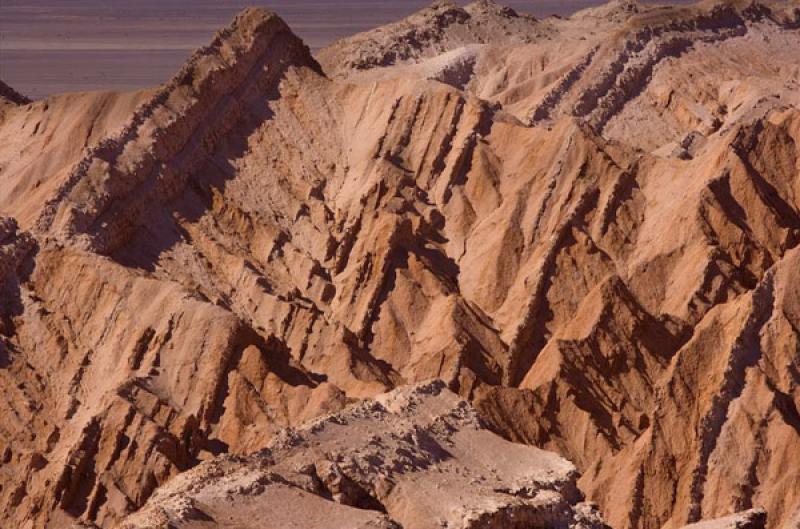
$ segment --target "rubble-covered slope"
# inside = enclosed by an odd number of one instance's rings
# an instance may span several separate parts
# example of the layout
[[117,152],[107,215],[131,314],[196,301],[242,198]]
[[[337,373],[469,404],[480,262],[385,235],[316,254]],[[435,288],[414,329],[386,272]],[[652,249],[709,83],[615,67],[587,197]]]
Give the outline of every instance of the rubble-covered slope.
[[581,503],[575,480],[577,473],[571,463],[549,452],[508,442],[485,429],[471,406],[446,389],[444,382],[437,381],[395,390],[339,412],[278,433],[270,445],[248,457],[223,457],[203,464],[173,480],[157,492],[140,511],[122,522],[121,529],[134,529],[222,527],[251,528],[317,527],[334,528],[368,527],[421,529],[431,527],[483,528],[578,527],[585,529],[606,527],[591,505]]

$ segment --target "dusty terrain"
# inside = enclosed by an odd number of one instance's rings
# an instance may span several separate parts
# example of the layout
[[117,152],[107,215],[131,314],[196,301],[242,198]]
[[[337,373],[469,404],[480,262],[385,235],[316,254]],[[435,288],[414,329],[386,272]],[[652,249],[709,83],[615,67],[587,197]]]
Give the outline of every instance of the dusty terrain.
[[440,2],[402,21],[338,41],[314,55],[276,14],[246,9],[162,86],[142,91],[76,93],[30,102],[3,83],[0,91],[0,525],[25,529],[250,527],[267,519],[277,527],[612,527],[617,529],[740,528],[794,529],[800,525],[800,13],[797,2],[712,1],[675,7],[617,1],[564,18],[538,19],[480,0],[463,8]]

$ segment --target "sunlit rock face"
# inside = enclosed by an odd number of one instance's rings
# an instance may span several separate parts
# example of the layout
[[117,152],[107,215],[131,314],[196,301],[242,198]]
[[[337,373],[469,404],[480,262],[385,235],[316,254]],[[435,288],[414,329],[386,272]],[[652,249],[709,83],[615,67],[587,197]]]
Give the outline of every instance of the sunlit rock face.
[[0,93],[0,523],[26,529],[72,527],[242,527],[268,516],[309,527],[405,527],[554,527],[675,528],[700,522],[716,527],[795,527],[800,506],[800,308],[800,8],[787,2],[709,2],[673,8],[620,0],[564,18],[536,19],[485,0],[462,7],[442,2],[394,24],[338,41],[315,56],[276,14],[246,9],[163,86],[138,92],[65,94],[31,102],[3,83]]

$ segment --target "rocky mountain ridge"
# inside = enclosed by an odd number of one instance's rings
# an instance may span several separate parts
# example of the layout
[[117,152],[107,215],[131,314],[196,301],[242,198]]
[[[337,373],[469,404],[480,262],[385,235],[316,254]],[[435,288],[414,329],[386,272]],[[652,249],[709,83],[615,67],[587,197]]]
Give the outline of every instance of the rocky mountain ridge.
[[[176,527],[195,527],[198,520],[206,519],[210,527],[286,527],[286,523],[312,527],[501,527],[505,528],[542,526],[606,528],[593,506],[582,503],[574,481],[578,473],[571,464],[551,453],[510,443],[483,429],[474,409],[447,390],[443,382],[437,381],[396,390],[342,411],[280,433],[265,449],[245,458],[221,458],[205,463],[174,480],[154,495],[145,507],[122,524],[123,529],[158,528],[170,524]],[[304,499],[289,502],[282,499],[290,490]],[[247,508],[232,521],[226,515],[246,504]],[[298,520],[298,510],[314,513],[307,518]]]
[[[399,23],[337,42],[314,57],[276,14],[247,9],[161,88],[129,94],[70,94],[33,102],[8,99],[0,115],[0,214],[0,322],[0,486],[3,521],[31,528],[173,523],[127,516],[169,494],[187,498],[173,509],[182,527],[225,527],[226,499],[204,515],[178,508],[195,495],[191,476],[210,470],[221,482],[256,466],[265,491],[280,482],[330,516],[363,516],[365,525],[424,527],[430,516],[413,508],[413,495],[381,492],[370,475],[357,487],[403,508],[331,500],[334,495],[260,468],[274,463],[236,459],[262,449],[314,417],[334,413],[397,387],[436,378],[473,404],[483,423],[507,439],[550,450],[574,464],[581,476],[568,474],[581,493],[558,496],[559,524],[575,523],[579,495],[599,506],[585,516],[616,528],[673,528],[720,517],[717,526],[793,527],[800,512],[800,441],[800,293],[796,279],[800,233],[800,55],[800,8],[790,2],[707,2],[681,7],[616,2],[563,19],[538,20],[482,0],[463,8],[441,2]],[[448,463],[481,481],[487,464],[458,457]],[[479,501],[471,498],[447,524],[479,528],[482,519],[457,518]],[[424,434],[403,449],[426,450]],[[497,440],[499,452],[529,450]]]

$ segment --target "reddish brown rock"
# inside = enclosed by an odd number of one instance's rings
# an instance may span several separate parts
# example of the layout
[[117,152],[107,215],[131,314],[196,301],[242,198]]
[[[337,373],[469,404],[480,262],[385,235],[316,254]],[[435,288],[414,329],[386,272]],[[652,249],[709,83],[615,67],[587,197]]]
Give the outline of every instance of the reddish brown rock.
[[[3,523],[30,529],[66,527],[73,523],[111,528],[198,468],[239,464],[235,458],[274,444],[277,433],[399,386],[436,378],[474,404],[486,424],[508,439],[549,450],[571,461],[581,474],[576,484],[614,528],[670,529],[755,509],[769,529],[793,526],[800,504],[800,367],[800,253],[800,11],[789,2],[707,2],[676,8],[622,1],[561,18],[537,20],[482,0],[466,7],[438,4],[396,24],[341,41],[318,53],[319,63],[275,14],[247,9],[163,87],[139,92],[70,94],[30,103],[4,94],[0,114],[0,215],[17,220],[0,220],[0,508]],[[321,495],[282,489],[283,498],[337,516],[356,515]],[[363,523],[396,521],[367,506]]]

